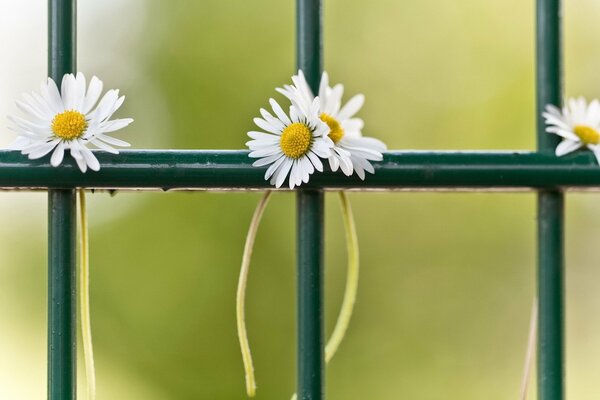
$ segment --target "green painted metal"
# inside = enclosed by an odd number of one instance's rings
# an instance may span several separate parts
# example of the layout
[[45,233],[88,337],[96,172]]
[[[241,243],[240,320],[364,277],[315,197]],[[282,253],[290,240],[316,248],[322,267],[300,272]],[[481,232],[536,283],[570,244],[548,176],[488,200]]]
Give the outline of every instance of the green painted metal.
[[[323,298],[323,278],[324,194],[319,190],[301,188],[297,194],[297,314],[298,348],[297,355],[297,373],[298,397],[302,400],[320,400],[325,398]],[[317,93],[322,67],[322,0],[297,0],[297,68],[302,70],[313,93]]]
[[[48,197],[48,288],[48,400],[71,400],[76,398],[76,240],[76,204],[74,190],[49,190]],[[63,74],[76,71],[76,0],[48,0],[48,65],[49,75],[60,85]]]
[[323,286],[323,267],[324,207],[323,203],[324,195],[322,191],[316,190],[302,190],[297,193],[297,246],[298,326],[298,391],[299,399],[316,400],[324,398],[324,359]]
[[[326,169],[324,173],[314,174],[304,188],[347,189],[429,189],[448,188],[484,189],[539,188],[543,189],[600,187],[600,170],[591,152],[585,151],[559,158],[550,153],[515,152],[387,152],[382,162],[374,163],[375,175],[368,174],[364,182],[355,176],[347,177],[340,172],[334,173]],[[165,151],[131,150],[115,155],[99,152],[95,153],[103,166],[99,172],[89,171],[81,173],[71,158],[66,156],[61,167],[55,168],[50,166],[49,159],[31,160],[15,151],[0,151],[0,188],[73,188],[77,187],[100,188],[135,188],[168,189],[198,188],[205,189],[264,189],[273,188],[264,178],[265,168],[253,167],[247,151]]]
[[[538,391],[540,400],[562,400],[564,396],[564,307],[564,252],[563,237],[564,203],[563,194],[557,190],[552,191],[540,191],[538,198],[538,285],[539,307]],[[538,116],[537,127],[538,151],[551,154],[560,140],[557,135],[547,135],[541,113],[546,104],[561,105],[562,95],[561,16],[561,0],[537,0],[537,9],[536,47],[537,53],[536,67],[537,73],[537,111]]]
[[49,190],[48,253],[48,353],[48,399],[55,400],[68,400],[75,399],[76,377],[76,306],[75,293],[76,283],[75,268],[76,260],[75,247],[76,231],[75,198],[70,190]]
[[538,278],[539,310],[538,391],[540,400],[562,400],[564,396],[564,366],[564,336],[564,293],[563,212],[564,202],[562,194],[555,192],[541,192],[538,197],[538,261],[539,265]]

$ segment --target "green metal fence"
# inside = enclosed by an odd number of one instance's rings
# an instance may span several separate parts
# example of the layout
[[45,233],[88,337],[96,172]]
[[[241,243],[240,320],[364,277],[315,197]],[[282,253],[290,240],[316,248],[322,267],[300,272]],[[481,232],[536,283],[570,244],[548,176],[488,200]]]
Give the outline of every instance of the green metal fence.
[[[537,152],[387,152],[382,162],[375,164],[376,173],[365,181],[327,172],[312,177],[310,183],[297,190],[298,352],[298,391],[300,399],[324,399],[323,324],[323,192],[329,189],[361,190],[376,189],[477,189],[511,190],[515,188],[538,190],[539,349],[538,354],[538,393],[541,400],[558,400],[564,398],[563,277],[563,220],[564,190],[570,188],[600,187],[600,170],[591,154],[583,153],[559,159],[552,154],[559,138],[545,133],[541,112],[546,104],[561,105],[561,0],[537,0]],[[101,172],[82,174],[72,160],[65,160],[60,168],[52,168],[47,159],[30,161],[17,152],[0,151],[0,189],[48,189],[48,252],[48,398],[54,400],[74,399],[76,395],[76,364],[75,197],[75,188],[216,189],[272,189],[263,178],[264,169],[252,167],[246,151],[140,151],[123,151],[120,155],[97,154],[102,166]],[[64,74],[76,71],[76,0],[48,0],[48,75],[59,82]],[[311,87],[316,91],[322,68],[322,0],[297,0],[297,67],[303,70]]]

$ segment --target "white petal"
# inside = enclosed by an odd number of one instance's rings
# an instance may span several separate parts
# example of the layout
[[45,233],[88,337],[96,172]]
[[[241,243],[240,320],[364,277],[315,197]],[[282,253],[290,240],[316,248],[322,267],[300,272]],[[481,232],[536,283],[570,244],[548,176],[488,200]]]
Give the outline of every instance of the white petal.
[[576,141],[580,140],[578,136],[570,130],[566,130],[559,127],[553,126],[546,128],[546,132],[551,133],[553,133],[562,137],[566,139],[568,139]]
[[578,149],[583,145],[582,143],[578,141],[573,141],[568,139],[564,139],[566,140],[561,141],[556,148],[555,152],[556,156],[563,156]]
[[23,97],[26,103],[30,106],[37,112],[44,117],[45,120],[50,120],[55,113],[52,110],[44,98],[39,94],[35,92],[25,93],[24,92]]
[[291,159],[287,158],[286,158],[278,170],[276,175],[277,175],[275,183],[276,188],[280,188],[291,169],[293,163]]
[[125,118],[123,119],[117,119],[105,122],[101,124],[99,128],[102,133],[109,133],[123,128],[127,126],[134,121],[132,118]]
[[56,83],[49,77],[46,82],[41,84],[41,91],[42,97],[44,97],[48,104],[52,109],[55,114],[60,113],[64,111],[65,107]]
[[282,156],[273,163],[266,171],[264,179],[268,180],[279,167],[285,160],[287,158],[284,156]]
[[291,121],[295,123],[298,122],[299,122],[300,118],[299,117],[299,113],[296,108],[297,107],[291,106],[290,107],[290,115]]
[[340,164],[339,161],[339,156],[336,154],[332,154],[328,159],[330,167],[330,169],[334,172],[336,172],[338,169]]
[[12,150],[16,150],[21,151],[31,143],[30,139],[28,139],[22,136],[19,136],[7,146],[7,149]]
[[323,165],[318,156],[311,151],[310,150],[307,154],[307,155],[314,167],[317,171],[322,172],[323,170]]
[[126,147],[130,147],[129,143],[104,134],[98,134],[95,138],[114,146]]
[[[91,151],[84,145],[80,143],[79,142],[80,148],[80,150],[86,163],[92,171],[99,171],[100,167],[100,165],[97,159]],[[74,142],[78,142],[77,140]]]
[[78,72],[75,79],[74,92],[74,109],[81,111],[85,97],[86,87],[86,79],[82,72]]
[[[80,150],[79,151],[79,146],[74,145],[76,146],[71,146],[70,151],[71,155],[76,162],[81,171],[84,173],[87,171],[87,166],[86,162],[83,157]],[[76,141],[72,142],[76,144]]]
[[542,115],[545,119],[545,123],[548,125],[554,125],[561,128],[566,130],[570,130],[571,128],[569,124],[567,123],[560,117],[555,116],[547,113],[543,113]]
[[350,146],[344,145],[343,149],[350,152],[354,155],[370,160],[375,161],[382,161],[382,154],[378,151],[374,150],[364,147],[360,147]]
[[279,154],[281,153],[281,149],[277,146],[269,146],[271,147],[260,148],[262,149],[255,150],[249,153],[249,157],[254,158],[260,158],[273,155],[275,154]]
[[254,118],[254,123],[262,129],[268,132],[275,134],[279,134],[280,132],[278,129],[272,126],[266,121],[264,119],[258,118]]
[[34,123],[32,122],[17,116],[10,115],[6,118],[15,124],[19,127],[26,131],[33,132],[40,134],[45,134],[50,133],[50,126],[44,124],[38,123]]
[[327,107],[324,112],[332,116],[337,117],[341,105],[341,101],[343,94],[344,88],[342,84],[336,84],[329,92],[327,100]]
[[103,82],[95,76],[93,76],[90,82],[81,110],[83,114],[88,114],[97,102],[101,94],[103,87]]
[[273,110],[279,119],[286,125],[290,125],[291,123],[290,119],[289,118],[278,103],[273,99],[272,98],[268,100]]
[[89,142],[98,148],[113,154],[119,154],[119,151],[116,149],[101,141],[94,138],[93,138],[89,140]]
[[342,126],[345,131],[351,130],[356,131],[360,131],[362,130],[364,126],[364,122],[362,119],[358,118],[350,118],[350,119],[343,120],[341,124]]
[[27,153],[29,158],[32,159],[37,159],[42,157],[46,155],[51,151],[52,151],[59,141],[57,140],[52,140],[54,141],[39,143],[40,144]]
[[77,90],[76,83],[76,77],[72,74],[65,74],[63,77],[61,87],[61,94],[65,108],[65,110],[74,110],[75,108]]
[[102,98],[99,103],[95,110],[93,111],[92,116],[96,120],[101,122],[108,118],[112,112],[118,99],[118,90],[108,90]]
[[313,165],[307,157],[302,157],[300,160],[303,170],[304,171],[308,173],[303,176],[303,181],[305,181],[305,184],[308,180],[309,179],[304,180],[304,176],[306,176],[310,174],[313,174],[315,169]]
[[276,154],[262,158],[259,159],[252,164],[253,166],[258,167],[264,166],[272,163],[276,161],[280,158],[285,156],[282,154]]
[[272,116],[268,111],[261,107],[260,112],[266,122],[280,132],[285,128],[285,125],[278,119]]
[[61,141],[56,147],[51,157],[51,158],[50,162],[53,167],[58,167],[56,166],[60,165],[63,160],[64,155],[65,143]]
[[280,137],[277,135],[270,134],[262,132],[252,131],[248,132],[247,135],[253,139],[269,142],[274,141],[280,141]]
[[299,166],[298,160],[294,160],[292,164],[292,167],[290,171],[289,179],[288,184],[290,189],[291,189],[295,188],[293,187],[298,184],[298,176],[300,175]]
[[47,122],[47,117],[29,104],[25,102],[17,100],[16,102],[17,108],[18,108],[25,114],[29,117],[33,119],[37,120],[38,123],[42,123]]
[[353,175],[352,174],[353,170],[353,166],[349,156],[342,156],[340,155],[339,159],[341,168],[343,173],[347,176]]
[[321,78],[318,95],[321,100],[321,110],[325,110],[327,105],[327,101],[326,90],[328,89],[329,85],[329,80],[328,75],[326,71],[323,71]]
[[352,163],[353,163],[353,167],[355,171],[361,180],[364,180],[365,178],[364,168],[363,168],[359,158],[355,157],[351,157]]
[[358,94],[351,98],[346,104],[340,111],[337,115],[337,119],[342,121],[351,117],[358,112],[363,105],[365,98],[363,94]]

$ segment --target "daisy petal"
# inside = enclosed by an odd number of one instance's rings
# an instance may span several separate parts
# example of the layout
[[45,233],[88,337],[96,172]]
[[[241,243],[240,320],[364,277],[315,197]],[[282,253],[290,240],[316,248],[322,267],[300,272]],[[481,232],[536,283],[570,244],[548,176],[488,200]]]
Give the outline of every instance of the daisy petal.
[[279,168],[278,169],[276,176],[277,175],[275,183],[276,188],[280,188],[289,173],[293,163],[291,159],[287,158],[286,158]]
[[339,112],[337,115],[337,120],[343,120],[347,119],[351,117],[358,112],[363,105],[365,98],[363,94],[358,94],[351,98],[346,104]]
[[88,89],[84,99],[81,111],[84,114],[88,114],[93,107],[97,102],[102,92],[103,86],[103,82],[94,75],[90,81]]
[[555,152],[556,156],[563,156],[574,151],[578,149],[583,145],[582,143],[578,141],[574,141],[568,139],[562,140],[556,148]]
[[64,155],[65,143],[61,141],[56,147],[51,157],[51,158],[50,162],[53,167],[58,167],[56,166],[60,165],[63,160]]
[[108,133],[113,132],[117,130],[119,130],[127,126],[134,121],[132,118],[125,118],[123,119],[117,119],[105,122],[100,125],[100,131],[103,133]]

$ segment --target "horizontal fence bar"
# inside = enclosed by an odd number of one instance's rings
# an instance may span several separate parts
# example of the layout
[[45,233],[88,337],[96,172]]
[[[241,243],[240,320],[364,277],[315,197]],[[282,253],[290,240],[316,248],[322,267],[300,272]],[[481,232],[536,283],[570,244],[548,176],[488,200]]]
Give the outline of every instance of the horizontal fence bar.
[[[374,163],[375,175],[368,174],[364,182],[355,176],[347,177],[340,172],[327,171],[313,175],[309,183],[302,187],[333,189],[376,189],[413,188],[417,189],[458,188],[488,189],[509,188],[540,188],[549,189],[600,187],[600,169],[591,153],[581,152],[559,158],[551,154],[520,151],[503,152],[387,152],[382,162]],[[17,151],[0,151],[0,189],[65,188],[85,187],[90,188],[177,189],[262,189],[273,188],[264,178],[265,168],[252,167],[252,161],[245,150],[170,151],[130,150],[117,155],[100,152],[95,153],[103,166],[99,172],[89,171],[82,174],[69,157],[58,168],[51,167],[48,158],[40,160],[29,160]]]

